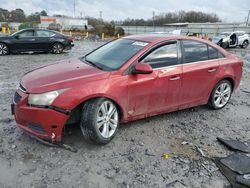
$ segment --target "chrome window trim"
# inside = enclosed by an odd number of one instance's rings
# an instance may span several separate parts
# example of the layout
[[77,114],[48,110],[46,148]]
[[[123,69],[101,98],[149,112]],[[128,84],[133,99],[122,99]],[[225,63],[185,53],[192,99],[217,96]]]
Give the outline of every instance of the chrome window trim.
[[221,60],[226,59],[225,57],[223,58],[213,59],[200,61],[189,63],[184,63],[175,65],[162,67],[154,69],[152,70],[157,70],[170,67],[171,69],[171,67],[175,67],[185,65],[195,64],[200,63],[211,61],[217,60]]

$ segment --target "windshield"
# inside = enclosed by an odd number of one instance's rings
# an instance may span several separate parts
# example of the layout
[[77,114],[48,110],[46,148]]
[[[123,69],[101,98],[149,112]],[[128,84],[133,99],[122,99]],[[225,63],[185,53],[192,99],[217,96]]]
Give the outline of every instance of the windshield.
[[82,59],[91,64],[101,69],[109,71],[112,70],[116,70],[118,69],[127,61],[139,51],[147,45],[149,43],[132,40],[126,39],[118,39],[107,44],[94,51],[88,55],[84,58]]

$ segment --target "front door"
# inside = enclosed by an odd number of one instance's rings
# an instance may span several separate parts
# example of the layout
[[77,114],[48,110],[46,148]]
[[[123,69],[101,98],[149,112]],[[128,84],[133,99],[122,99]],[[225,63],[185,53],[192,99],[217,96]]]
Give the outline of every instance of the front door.
[[128,115],[133,119],[141,118],[161,113],[168,111],[172,111],[178,109],[180,89],[181,85],[182,67],[179,60],[180,53],[179,47],[179,43],[176,41],[172,41],[166,43],[159,46],[154,47],[151,51],[139,59],[139,63],[147,63],[153,67],[153,73],[144,75],[140,74],[132,75],[134,74],[128,75]]
[[36,39],[34,30],[26,30],[22,32],[17,34],[18,35],[13,38],[13,49],[17,50],[18,51],[28,51],[34,48],[35,41]]

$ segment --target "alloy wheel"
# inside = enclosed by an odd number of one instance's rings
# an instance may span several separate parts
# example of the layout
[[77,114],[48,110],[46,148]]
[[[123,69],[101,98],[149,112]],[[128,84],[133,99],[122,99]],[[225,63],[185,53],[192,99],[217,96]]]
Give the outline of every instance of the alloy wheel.
[[226,42],[222,42],[221,45],[222,48],[225,49],[229,46],[228,45]]
[[97,128],[102,137],[106,138],[110,138],[115,132],[118,125],[118,112],[116,107],[112,102],[108,101],[104,101],[100,106],[100,107],[97,114],[97,123],[96,121]]
[[220,85],[219,85],[215,91],[213,99],[214,101],[214,105],[215,103],[216,107],[221,108],[226,105],[229,100],[230,99],[232,90],[230,85],[227,83],[225,82]]
[[248,47],[249,44],[248,41],[244,41],[242,46],[244,49]]
[[6,44],[2,44],[1,42],[0,47],[0,55],[4,55],[8,54],[8,48]]
[[62,53],[63,49],[63,46],[60,44],[54,44],[53,47],[53,53],[58,54]]

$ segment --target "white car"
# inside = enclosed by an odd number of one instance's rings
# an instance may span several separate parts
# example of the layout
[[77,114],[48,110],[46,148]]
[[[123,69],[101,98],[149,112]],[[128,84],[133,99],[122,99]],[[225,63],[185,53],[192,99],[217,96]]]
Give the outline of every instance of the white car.
[[249,35],[243,31],[235,31],[233,32],[223,32],[216,36],[212,38],[212,41],[220,46],[225,49],[226,48],[231,47],[235,47],[239,46],[244,49],[248,47],[250,39],[249,40]]

